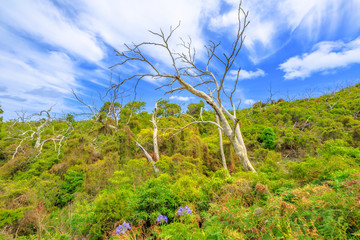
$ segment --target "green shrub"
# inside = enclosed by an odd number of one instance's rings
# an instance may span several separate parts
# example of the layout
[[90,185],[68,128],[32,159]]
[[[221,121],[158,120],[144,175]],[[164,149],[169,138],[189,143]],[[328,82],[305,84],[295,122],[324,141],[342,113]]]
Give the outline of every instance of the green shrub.
[[262,146],[266,149],[274,149],[276,145],[275,138],[276,140],[276,135],[273,129],[271,128],[267,128],[265,129],[264,129],[259,138],[260,142],[262,142],[265,144]]
[[83,184],[85,176],[85,174],[84,173],[72,170],[68,170],[64,176],[64,182],[60,187],[58,198],[56,204],[61,207],[62,207],[74,198],[74,193],[82,190],[83,188]]
[[178,195],[171,190],[172,188],[173,180],[171,180],[170,176],[166,174],[162,174],[157,178],[150,179],[145,182],[144,186],[137,188],[136,193],[131,203],[132,207],[134,211],[132,215],[134,220],[141,224],[151,225],[155,223],[157,217],[161,214],[166,215],[171,222],[174,218],[176,209],[183,203],[177,201],[176,195]]

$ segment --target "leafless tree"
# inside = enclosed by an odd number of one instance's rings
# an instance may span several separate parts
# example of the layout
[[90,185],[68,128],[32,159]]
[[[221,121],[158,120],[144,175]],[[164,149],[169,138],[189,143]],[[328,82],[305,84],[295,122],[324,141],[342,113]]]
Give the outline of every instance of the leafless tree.
[[272,86],[271,82],[269,85],[268,91],[269,95],[269,97],[267,101],[268,104],[272,104],[277,102],[274,100],[274,96],[278,93],[278,91],[274,92]]
[[296,98],[296,96],[290,94],[289,90],[287,88],[286,96],[286,100],[289,102],[291,102],[295,100]]
[[316,88],[309,88],[305,89],[305,94],[304,92],[305,97],[309,102],[310,100],[314,95],[315,91],[316,93]]
[[[247,151],[241,132],[239,122],[236,112],[236,104],[233,96],[236,91],[241,69],[236,67],[235,61],[239,54],[245,39],[245,30],[249,24],[248,17],[248,13],[243,10],[240,2],[238,10],[238,25],[235,38],[229,52],[219,52],[220,44],[212,41],[206,46],[207,56],[207,60],[202,66],[196,58],[196,52],[192,45],[191,39],[187,42],[181,39],[181,45],[185,52],[172,50],[169,41],[180,24],[174,28],[170,27],[169,33],[164,33],[164,31],[157,32],[149,31],[160,40],[157,42],[143,42],[139,44],[125,45],[126,50],[122,52],[114,50],[121,59],[120,62],[112,67],[122,66],[128,63],[133,62],[144,66],[144,69],[151,69],[146,73],[139,73],[126,78],[121,83],[112,85],[113,88],[120,87],[124,82],[133,80],[138,82],[145,77],[149,77],[161,79],[165,79],[167,82],[158,88],[168,87],[167,93],[172,93],[183,90],[187,91],[200,98],[204,99],[213,110],[219,119],[220,124],[214,122],[210,122],[218,127],[230,141],[245,170],[255,171],[251,163],[248,158]],[[171,62],[171,70],[163,71],[159,65],[143,49],[147,47],[159,48],[157,50],[165,50]],[[230,94],[226,94],[224,87],[230,72],[236,74],[236,79]],[[212,71],[213,65],[220,65],[222,69],[221,72]],[[229,112],[224,105],[226,98],[232,109],[232,113]]]
[[21,111],[17,111],[15,112],[17,115],[19,120],[18,121],[22,123],[28,122],[27,121],[29,117],[29,116],[26,111],[25,112],[23,108],[22,107]]
[[93,117],[95,121],[99,121],[100,117],[98,108],[97,108],[93,99],[92,100],[93,104],[91,105],[87,104],[84,100],[77,95],[73,89],[72,88],[72,92],[77,101],[81,103],[83,105],[88,108],[90,112],[84,113],[81,115],[89,115]]
[[[50,113],[52,110],[52,106],[50,109],[41,111],[40,113],[34,114],[28,117],[23,118],[30,120],[35,116],[40,117],[46,114],[45,118],[43,118],[37,121],[30,121],[26,122],[29,129],[21,133],[18,137],[20,141],[15,150],[12,156],[13,160],[22,148],[22,144],[26,141],[35,139],[34,147],[38,152],[37,156],[42,153],[42,150],[45,143],[52,141],[54,144],[55,151],[58,151],[58,156],[59,156],[63,141],[65,140],[68,135],[73,129],[71,123],[67,122],[68,127],[60,131],[55,131],[55,128],[51,124],[52,117]],[[42,133],[43,133],[46,128],[52,128],[52,133],[50,136],[44,137]]]
[[158,173],[159,171],[155,164],[158,159],[159,161],[160,156],[159,156],[158,137],[158,133],[157,122],[158,124],[157,115],[157,109],[158,111],[157,104],[159,102],[156,102],[155,105],[154,110],[151,121],[153,125],[153,144],[154,154],[154,158],[150,155],[142,145],[136,140],[135,141],[136,145],[138,146],[145,156],[147,160],[151,163],[154,169],[155,173]]
[[324,94],[325,100],[329,108],[328,109],[328,110],[332,110],[337,104],[341,99],[342,98],[338,97],[336,99],[336,93],[342,89],[342,87],[339,82],[332,88],[330,88],[330,87],[322,91],[323,96]]
[[107,127],[114,130],[117,130],[119,126],[120,114],[122,110],[122,105],[118,101],[122,101],[124,96],[123,97],[123,92],[119,92],[119,88],[112,88],[106,92],[105,96],[101,96],[99,92],[99,98],[103,103],[102,109],[98,109],[93,98],[92,99],[92,104],[88,104],[81,98],[76,94],[74,90],[72,90],[74,96],[76,100],[86,107],[90,111],[80,114],[85,115],[92,116],[94,120],[103,123]]

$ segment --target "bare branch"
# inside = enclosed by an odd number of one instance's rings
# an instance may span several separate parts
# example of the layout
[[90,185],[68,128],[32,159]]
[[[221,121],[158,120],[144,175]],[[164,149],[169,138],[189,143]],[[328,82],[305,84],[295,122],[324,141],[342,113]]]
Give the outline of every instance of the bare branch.
[[[230,141],[245,170],[255,171],[251,163],[248,158],[246,148],[240,130],[239,121],[236,117],[236,111],[239,105],[236,107],[233,101],[239,79],[240,68],[238,68],[237,79],[233,88],[229,96],[230,103],[234,111],[231,124],[226,117],[228,113],[224,110],[222,102],[223,100],[224,84],[228,74],[235,68],[234,64],[242,47],[245,37],[245,30],[249,24],[248,17],[248,13],[243,10],[240,2],[237,13],[238,25],[236,35],[229,52],[219,52],[220,47],[220,43],[216,44],[211,40],[206,48],[208,56],[206,66],[202,66],[196,62],[196,51],[192,46],[192,41],[190,37],[188,43],[181,39],[180,45],[184,50],[184,52],[176,52],[172,50],[169,44],[171,38],[179,25],[175,28],[170,27],[169,33],[165,33],[161,28],[159,32],[149,32],[157,38],[157,42],[145,42],[138,44],[134,44],[130,47],[125,45],[127,50],[123,52],[116,51],[118,56],[121,58],[120,62],[112,67],[123,65],[130,62],[134,62],[143,65],[147,72],[136,74],[125,79],[122,82],[133,80],[137,82],[144,77],[152,77],[166,80],[167,82],[158,88],[168,87],[167,93],[173,93],[177,91],[187,91],[196,96],[204,100],[212,108],[219,119],[218,123],[211,121],[204,121],[201,114],[201,121],[194,121],[179,129],[179,132],[189,126],[199,123],[209,123],[214,125],[223,132]],[[173,70],[164,73],[157,67],[162,65],[157,63],[154,59],[143,51],[144,47],[151,47],[156,50],[164,50],[169,58]],[[210,68],[217,63],[221,64],[222,71],[220,74],[212,72]],[[214,84],[215,90],[210,89],[211,84]],[[208,90],[208,94],[203,91],[204,88]],[[118,87],[122,85],[115,85],[112,87]],[[215,76],[221,76],[218,80]],[[176,84],[180,86],[173,86]]]

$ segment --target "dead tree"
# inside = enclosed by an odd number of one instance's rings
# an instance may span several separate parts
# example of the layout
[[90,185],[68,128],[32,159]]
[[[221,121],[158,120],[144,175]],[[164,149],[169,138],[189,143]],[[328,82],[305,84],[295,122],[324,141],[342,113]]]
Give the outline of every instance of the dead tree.
[[286,101],[291,102],[295,100],[296,98],[296,96],[290,94],[289,90],[287,88],[286,97]]
[[278,93],[278,91],[274,92],[272,86],[271,82],[269,85],[268,91],[269,95],[269,98],[268,98],[266,103],[269,104],[273,104],[277,102],[274,100],[274,96]]
[[[230,141],[241,163],[245,170],[256,172],[248,158],[247,151],[240,129],[239,120],[236,115],[236,108],[233,99],[233,94],[235,93],[239,79],[239,74],[241,69],[236,67],[235,61],[245,40],[245,30],[248,25],[248,13],[243,10],[240,2],[237,15],[238,19],[238,25],[236,35],[229,52],[218,52],[220,43],[215,43],[211,40],[206,47],[207,55],[207,60],[203,65],[198,62],[196,58],[196,51],[193,49],[191,39],[187,42],[181,39],[184,52],[172,50],[169,41],[180,24],[175,28],[170,27],[170,31],[167,35],[161,30],[158,32],[149,32],[160,40],[157,42],[143,42],[139,44],[127,45],[125,43],[126,50],[122,52],[116,51],[117,55],[121,58],[120,62],[112,67],[121,66],[131,62],[142,65],[147,72],[136,74],[124,79],[121,83],[112,85],[113,88],[120,87],[124,82],[132,80],[137,81],[136,85],[142,79],[146,77],[150,77],[158,79],[164,79],[168,82],[158,88],[166,87],[170,88],[165,92],[172,93],[183,90],[187,91],[196,96],[203,99],[212,108],[219,119],[220,123],[210,122],[218,127]],[[144,48],[155,48],[166,52],[171,62],[171,70],[163,71],[161,64],[157,64]],[[233,89],[230,95],[225,94],[224,86],[230,72],[237,75]],[[219,64],[222,66],[221,72],[211,71],[212,67]],[[232,115],[224,105],[227,98],[233,111]],[[229,122],[226,116],[230,118]]]
[[333,109],[338,103],[341,99],[341,97],[338,97],[336,102],[336,99],[335,102],[333,101],[336,97],[336,93],[341,89],[341,87],[338,83],[334,88],[328,88],[322,92],[325,98],[325,100],[329,108],[326,110],[333,110]]
[[154,154],[154,158],[150,155],[142,145],[136,140],[135,141],[136,145],[138,146],[145,156],[147,160],[151,163],[154,169],[155,173],[158,173],[159,171],[155,164],[158,159],[159,161],[159,157],[158,138],[158,134],[157,121],[158,123],[157,116],[157,103],[159,102],[156,102],[155,105],[154,110],[151,121],[153,125],[153,142]]
[[72,88],[72,92],[77,101],[81,103],[83,105],[87,107],[90,111],[89,113],[84,113],[84,115],[91,115],[94,119],[95,121],[99,121],[100,118],[99,111],[95,105],[94,101],[93,99],[93,104],[92,106],[88,104],[76,94],[74,90]]
[[25,110],[23,108],[21,111],[17,111],[15,112],[17,115],[19,120],[18,121],[22,123],[28,122],[27,121],[29,117]]
[[[224,133],[222,131],[219,127],[218,129],[219,139],[220,151],[223,167],[225,170],[229,170],[228,169],[226,161],[225,152],[224,154],[223,138],[222,134]],[[220,120],[218,116],[216,114],[216,120],[218,124],[220,124]]]
[[311,98],[313,98],[314,94],[317,90],[316,88],[307,88],[306,90],[305,88],[305,92],[304,95],[306,100],[307,98],[307,101],[310,101]]
[[[37,114],[34,114],[28,117],[24,118],[30,120],[26,123],[29,129],[21,133],[18,138],[21,139],[14,152],[12,156],[13,160],[22,148],[22,144],[26,141],[35,139],[34,149],[38,152],[37,156],[41,154],[44,144],[50,141],[52,141],[54,144],[55,151],[57,151],[59,156],[63,141],[65,140],[68,135],[73,129],[72,124],[67,121],[68,128],[59,132],[56,132],[54,126],[51,126],[51,122],[52,118],[50,112],[52,111],[52,107],[48,110],[44,110]],[[50,137],[48,136],[45,138],[42,134],[46,128],[52,128],[52,133]],[[44,114],[47,116],[37,121],[30,121],[35,116],[40,117]]]
[[102,123],[106,127],[114,130],[118,130],[120,117],[120,114],[122,110],[122,105],[117,101],[125,96],[119,93],[119,89],[112,89],[108,91],[104,97],[100,96],[100,98],[104,104],[100,110],[96,107],[94,99],[92,99],[92,105],[87,103],[76,94],[74,90],[72,90],[74,96],[76,100],[90,110],[81,114],[91,116],[96,121]]

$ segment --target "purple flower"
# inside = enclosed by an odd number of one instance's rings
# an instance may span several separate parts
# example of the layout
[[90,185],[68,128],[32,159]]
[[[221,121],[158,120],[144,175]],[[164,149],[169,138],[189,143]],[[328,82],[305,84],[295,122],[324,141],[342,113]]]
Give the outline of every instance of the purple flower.
[[188,214],[189,216],[191,213],[191,209],[187,206],[183,207],[180,207],[177,212],[178,215]]
[[122,234],[126,235],[127,230],[130,229],[131,229],[131,228],[130,224],[125,221],[124,221],[122,225],[120,224],[116,229],[116,234],[118,234],[118,235]]
[[160,214],[158,218],[157,217],[157,222],[161,223],[159,224],[166,222],[167,224],[168,220],[167,216],[163,215]]

